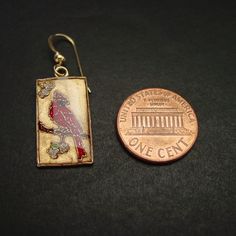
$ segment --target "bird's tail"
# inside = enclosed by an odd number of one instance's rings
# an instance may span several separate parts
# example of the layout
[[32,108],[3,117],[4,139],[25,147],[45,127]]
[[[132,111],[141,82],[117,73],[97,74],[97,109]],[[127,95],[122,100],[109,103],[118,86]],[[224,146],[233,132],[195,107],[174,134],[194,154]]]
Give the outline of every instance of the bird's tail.
[[82,160],[85,156],[86,158],[86,152],[83,146],[81,138],[78,136],[77,136],[73,138],[74,140],[74,142],[76,150],[78,160]]

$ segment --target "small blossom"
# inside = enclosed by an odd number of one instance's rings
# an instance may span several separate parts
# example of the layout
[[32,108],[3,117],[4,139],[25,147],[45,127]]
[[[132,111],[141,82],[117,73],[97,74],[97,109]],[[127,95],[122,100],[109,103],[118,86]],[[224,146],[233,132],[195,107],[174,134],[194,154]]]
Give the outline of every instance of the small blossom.
[[49,155],[52,159],[57,159],[60,153],[61,154],[68,152],[69,148],[69,145],[67,143],[63,142],[51,142],[50,146],[47,151]]
[[41,89],[38,94],[40,98],[43,98],[49,95],[49,91],[45,89]]
[[66,153],[64,152],[68,152],[69,148],[69,145],[67,143],[63,142],[64,143],[60,143],[59,149],[61,154]]
[[39,97],[43,99],[44,98],[48,96],[50,92],[55,86],[55,82],[53,81],[47,81],[41,82],[43,81],[39,81],[38,84],[39,85],[41,89],[38,93]]

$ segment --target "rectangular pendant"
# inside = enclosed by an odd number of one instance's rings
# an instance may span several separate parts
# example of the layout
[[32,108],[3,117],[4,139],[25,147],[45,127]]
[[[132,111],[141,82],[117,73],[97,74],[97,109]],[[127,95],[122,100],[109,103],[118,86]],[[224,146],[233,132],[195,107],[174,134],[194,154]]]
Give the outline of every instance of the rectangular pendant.
[[73,77],[60,78],[56,77],[36,80],[36,121],[37,143],[37,166],[70,166],[94,163],[93,162],[92,134],[91,129],[91,120],[86,77]]

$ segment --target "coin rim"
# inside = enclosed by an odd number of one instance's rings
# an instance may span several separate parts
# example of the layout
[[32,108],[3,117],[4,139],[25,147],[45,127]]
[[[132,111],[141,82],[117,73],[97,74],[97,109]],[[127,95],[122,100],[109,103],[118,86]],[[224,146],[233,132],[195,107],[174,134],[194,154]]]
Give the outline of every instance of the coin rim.
[[[124,100],[119,109],[116,120],[117,125],[117,129],[119,137],[122,142],[123,145],[128,152],[132,154],[137,158],[143,161],[148,162],[154,164],[166,164],[174,162],[184,157],[190,150],[194,145],[196,142],[199,132],[199,130],[198,119],[194,109],[193,109],[191,104],[183,97],[179,94],[170,90],[163,88],[144,88],[130,95]],[[193,111],[196,118],[196,133],[195,138],[194,138],[192,143],[181,155],[174,159],[169,160],[157,161],[147,159],[139,155],[129,148],[127,147],[129,147],[125,142],[122,137],[121,133],[119,129],[119,116],[121,111],[121,107],[125,104],[130,97],[133,96],[138,93],[145,90],[149,90],[152,89],[159,89],[167,91],[175,94],[181,97],[184,101],[188,103]]]

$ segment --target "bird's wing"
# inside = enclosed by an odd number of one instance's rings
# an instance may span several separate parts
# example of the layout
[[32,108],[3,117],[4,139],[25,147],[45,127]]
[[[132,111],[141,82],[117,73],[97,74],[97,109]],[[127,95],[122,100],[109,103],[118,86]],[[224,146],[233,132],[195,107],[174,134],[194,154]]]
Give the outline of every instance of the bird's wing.
[[64,122],[64,126],[68,127],[71,131],[71,133],[77,135],[77,134],[81,134],[83,131],[81,126],[79,122],[73,113],[73,112],[68,109],[69,108],[63,107],[64,108],[60,110],[60,114],[63,118]]

